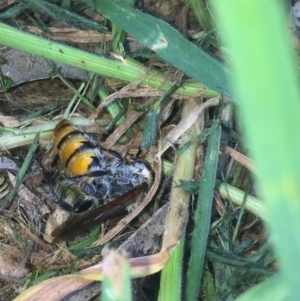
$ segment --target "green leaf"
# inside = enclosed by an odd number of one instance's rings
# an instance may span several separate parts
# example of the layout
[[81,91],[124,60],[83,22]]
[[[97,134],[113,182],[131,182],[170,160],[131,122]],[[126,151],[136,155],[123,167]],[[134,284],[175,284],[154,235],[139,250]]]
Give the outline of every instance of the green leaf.
[[194,216],[195,228],[192,235],[191,246],[191,256],[188,264],[186,292],[185,293],[185,300],[196,300],[199,293],[203,270],[208,236],[210,227],[212,202],[215,184],[216,175],[219,152],[219,146],[221,133],[221,129],[216,120],[212,127],[211,134],[208,139],[208,144],[203,171],[199,186],[198,201]]
[[250,153],[255,162],[257,169],[257,189],[264,201],[271,238],[277,254],[283,279],[287,283],[290,296],[290,300],[299,300],[300,292],[299,272],[300,268],[300,239],[299,235],[300,223],[300,162],[299,158],[300,150],[300,120],[299,116],[300,108],[300,95],[299,82],[297,76],[297,63],[291,47],[286,14],[282,1],[250,0],[214,0],[215,19],[226,49],[226,56],[229,64],[234,71],[231,78],[240,115],[239,119],[242,123]]
[[134,37],[161,57],[164,61],[168,62],[204,85],[213,90],[231,96],[230,88],[227,83],[226,73],[228,72],[224,66],[218,61],[207,54],[185,38],[176,30],[172,26],[165,22],[152,16],[135,9],[121,1],[117,2],[113,0],[99,1],[85,0],[86,3],[92,7],[95,5],[97,10],[107,18],[116,24],[128,33]]

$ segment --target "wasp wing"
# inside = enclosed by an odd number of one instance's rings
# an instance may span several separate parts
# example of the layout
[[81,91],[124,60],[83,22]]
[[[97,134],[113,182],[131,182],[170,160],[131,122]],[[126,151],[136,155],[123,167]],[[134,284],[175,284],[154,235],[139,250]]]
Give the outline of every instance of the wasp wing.
[[147,184],[142,183],[121,196],[112,201],[92,210],[72,216],[72,217],[62,224],[58,226],[52,231],[51,236],[55,238],[64,238],[69,236],[73,236],[83,232],[89,229],[94,226],[106,221],[109,219],[114,218],[124,213],[128,207],[136,201],[146,189]]

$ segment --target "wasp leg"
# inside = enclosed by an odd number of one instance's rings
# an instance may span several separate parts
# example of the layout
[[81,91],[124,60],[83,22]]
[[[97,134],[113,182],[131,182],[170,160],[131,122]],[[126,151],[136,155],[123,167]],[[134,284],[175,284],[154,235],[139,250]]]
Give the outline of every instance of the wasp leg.
[[105,151],[106,151],[112,155],[113,156],[117,158],[118,159],[120,160],[118,161],[124,162],[124,159],[120,153],[116,151],[109,149],[105,149]]

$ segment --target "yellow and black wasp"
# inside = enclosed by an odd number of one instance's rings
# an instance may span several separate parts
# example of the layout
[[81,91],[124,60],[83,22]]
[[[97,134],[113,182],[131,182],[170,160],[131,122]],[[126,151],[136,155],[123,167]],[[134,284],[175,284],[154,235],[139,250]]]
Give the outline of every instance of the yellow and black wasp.
[[[67,234],[85,230],[94,225],[121,214],[133,203],[137,200],[151,180],[150,172],[147,166],[142,161],[134,160],[129,163],[117,152],[109,150],[102,150],[89,135],[80,130],[65,119],[58,123],[53,132],[53,142],[67,174],[65,178],[72,182],[89,196],[87,200],[82,200],[73,206],[60,201],[61,206],[65,209],[71,210],[80,214],[71,218],[52,230],[51,236],[56,237],[69,235]],[[95,209],[85,212],[92,204],[96,200],[105,204]]]

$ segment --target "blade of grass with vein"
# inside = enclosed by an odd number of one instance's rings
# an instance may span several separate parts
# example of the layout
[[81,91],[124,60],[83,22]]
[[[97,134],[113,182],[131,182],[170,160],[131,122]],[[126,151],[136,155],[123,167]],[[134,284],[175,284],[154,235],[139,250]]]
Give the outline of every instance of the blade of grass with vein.
[[235,267],[239,267],[247,269],[249,275],[255,273],[255,275],[260,274],[268,276],[274,275],[277,272],[261,265],[244,258],[228,252],[217,250],[206,250],[206,255],[208,259],[213,262],[223,263],[227,265]]
[[161,274],[160,283],[160,288],[159,292],[158,301],[180,301],[182,293],[182,268],[184,249],[185,234],[183,234],[180,241],[173,253],[170,256]]
[[213,0],[216,15],[217,25],[228,53],[227,58],[229,63],[234,71],[231,78],[239,109],[241,122],[243,122],[247,144],[257,167],[257,186],[265,202],[268,223],[284,281],[287,283],[290,296],[289,300],[299,300],[300,292],[299,272],[300,268],[300,239],[299,235],[300,223],[300,179],[299,175],[300,167],[299,155],[300,151],[300,121],[298,112],[300,112],[300,96],[299,83],[297,79],[296,60],[290,44],[286,16],[282,1],[240,0],[231,1]]
[[[198,141],[195,141],[180,155],[177,158],[175,167],[170,199],[170,206],[166,224],[166,231],[163,238],[162,250],[167,250],[170,254],[172,251],[172,260],[168,262],[162,271],[159,295],[159,301],[172,301],[181,300],[182,292],[181,294],[182,276],[181,272],[183,259],[183,240],[180,240],[183,235],[188,219],[188,211],[190,196],[190,194],[181,188],[177,187],[181,180],[191,180],[193,177],[197,150],[199,145]],[[184,103],[181,116],[182,120],[186,118],[190,112],[194,110],[197,105],[195,102],[189,101]],[[195,124],[186,131],[182,136],[183,140],[196,136],[199,127]]]
[[208,139],[208,143],[202,176],[200,182],[197,206],[194,215],[195,228],[192,235],[191,244],[191,256],[188,264],[187,277],[187,281],[185,295],[185,300],[196,300],[199,294],[200,286],[203,272],[205,255],[210,226],[212,203],[216,177],[217,165],[219,154],[219,147],[221,132],[221,127],[219,126],[217,121],[214,121],[210,135]]
[[[88,71],[106,76],[123,80],[129,82],[135,81],[144,77],[141,84],[150,86],[154,88],[160,88],[161,91],[167,91],[172,86],[172,82],[166,81],[164,75],[150,70],[141,64],[133,64],[130,60],[125,59],[121,62],[96,55],[68,46],[39,37],[32,34],[26,33],[0,22],[0,44],[34,54],[51,60],[60,62]],[[217,93],[194,81],[189,80],[185,80],[175,93],[179,95],[189,95],[193,96],[201,94],[204,97],[215,97]]]
[[[217,186],[217,190],[221,197],[228,200],[236,205],[241,206],[245,197],[245,192],[227,183],[221,183],[221,184]],[[250,195],[247,195],[247,201],[245,205],[246,210],[247,210],[256,215],[260,217],[261,219],[266,220],[266,212],[265,207],[262,201],[255,197]]]
[[150,15],[144,13],[131,7],[121,1],[108,0],[104,1],[85,0],[86,3],[92,7],[96,6],[97,10],[107,18],[119,26],[152,50],[165,61],[171,64],[211,89],[218,92],[231,96],[230,88],[227,83],[226,73],[229,71],[219,62],[200,49],[194,44],[185,39],[180,33],[167,23]]

